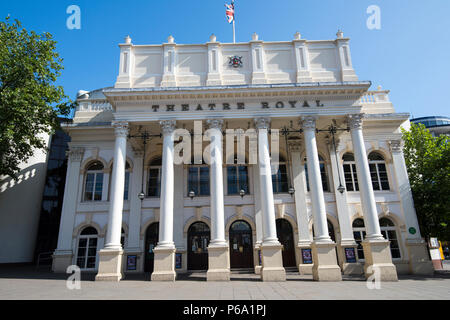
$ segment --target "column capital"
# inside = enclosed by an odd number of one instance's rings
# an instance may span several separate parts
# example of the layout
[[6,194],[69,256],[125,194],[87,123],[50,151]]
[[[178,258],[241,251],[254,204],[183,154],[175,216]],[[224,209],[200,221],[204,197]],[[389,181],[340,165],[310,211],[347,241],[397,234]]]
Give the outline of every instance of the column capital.
[[115,131],[115,136],[118,137],[122,137],[127,136],[129,131],[128,122],[124,121],[112,121],[111,125],[114,127]]
[[362,123],[364,116],[363,112],[359,114],[351,114],[347,115],[346,119],[350,129],[362,129]]
[[304,129],[315,129],[316,127],[316,121],[318,118],[318,116],[316,115],[309,115],[307,116],[302,116],[300,122],[300,123]]
[[389,141],[390,151],[393,153],[401,153],[403,150],[403,141],[401,140],[391,140]]
[[67,155],[69,156],[69,159],[71,162],[76,161],[80,162],[83,158],[84,152],[85,151],[84,148],[76,147],[72,148],[69,148],[71,149],[67,151]]
[[255,125],[257,129],[269,129],[270,127],[271,119],[268,117],[259,117],[254,119]]
[[209,119],[207,120],[206,121],[207,126],[208,124],[209,129],[217,129],[221,131],[222,131],[223,124],[223,120],[221,119]]
[[171,134],[175,129],[176,121],[174,120],[164,120],[160,121],[160,124],[163,134]]

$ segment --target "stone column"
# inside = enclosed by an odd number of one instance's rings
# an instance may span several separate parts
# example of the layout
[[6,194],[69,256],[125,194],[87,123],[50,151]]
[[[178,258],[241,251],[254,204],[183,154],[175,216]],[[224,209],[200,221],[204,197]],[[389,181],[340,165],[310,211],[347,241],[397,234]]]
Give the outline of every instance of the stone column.
[[223,158],[222,143],[222,130],[223,120],[213,119],[206,121],[209,128],[207,132],[209,138],[211,142],[210,147],[210,205],[211,227],[211,240],[208,249],[208,262],[207,281],[228,281],[230,277],[229,248],[225,237],[224,206],[223,179],[222,156]]
[[162,155],[160,208],[159,235],[158,243],[154,250],[154,270],[151,276],[151,281],[175,281],[176,276],[175,269],[175,253],[176,249],[173,240],[173,222],[174,200],[174,142],[173,135],[175,128],[176,121],[172,120],[160,121],[161,128],[163,133],[163,150]]
[[70,148],[68,166],[67,170],[61,218],[59,231],[57,248],[54,253],[52,267],[53,272],[62,273],[66,273],[67,267],[73,264],[72,237],[74,226],[78,193],[78,187],[80,172],[80,167],[84,152],[84,148]]
[[348,123],[350,127],[355,160],[362,207],[366,230],[366,238],[362,242],[365,259],[364,271],[367,279],[375,273],[380,281],[398,281],[396,268],[393,264],[390,250],[389,241],[384,238],[381,233],[372,184],[368,162],[362,131],[362,124],[363,114],[352,114],[347,117]]
[[298,255],[300,259],[298,266],[299,273],[303,275],[306,274],[312,274],[312,270],[313,264],[308,261],[303,261],[303,251],[311,251],[311,243],[309,229],[309,221],[306,200],[306,192],[305,181],[304,166],[302,165],[300,141],[290,141],[289,144],[291,154],[293,178],[293,183],[295,191],[294,197],[295,201],[296,214],[298,227],[298,241],[297,245]]
[[401,206],[406,224],[407,232],[408,236],[405,242],[409,255],[409,264],[410,274],[432,275],[434,273],[434,269],[428,255],[428,250],[426,242],[422,239],[415,209],[406,166],[402,149],[403,149],[402,140],[394,140],[389,142],[392,155],[395,176],[397,183],[397,193],[401,202]]
[[[138,197],[138,195],[141,191],[142,185],[143,157],[144,156],[143,151],[138,150],[134,150],[133,169],[130,179],[130,184],[128,196],[130,207],[128,239],[127,247],[125,249],[125,254],[137,255],[138,259],[144,259],[143,250],[140,246],[141,218],[142,201]],[[141,272],[140,267],[142,265],[139,260],[137,264],[138,268],[137,272]]]
[[258,133],[258,157],[260,172],[259,171],[261,202],[263,233],[263,241],[261,245],[262,265],[261,277],[263,281],[286,281],[286,276],[282,261],[282,246],[278,240],[276,230],[276,225],[272,181],[271,164],[270,159],[268,135],[268,131],[270,124],[270,118],[256,118],[255,123]]
[[[340,266],[344,274],[357,274],[359,275],[363,273],[362,265],[355,260],[351,259],[351,254],[353,251],[353,256],[356,260],[356,252],[357,244],[354,239],[352,226],[350,218],[349,208],[346,189],[342,193],[338,190],[340,183],[345,188],[345,182],[342,164],[335,151],[332,141],[328,141],[329,152],[330,156],[331,172],[333,183],[331,187],[334,193],[336,201],[336,206],[341,236],[340,242],[337,245],[337,250],[340,262]],[[336,141],[337,150],[340,142]],[[349,251],[349,255],[345,253]]]
[[119,281],[122,277],[122,260],[123,252],[121,242],[122,216],[123,208],[123,199],[125,179],[126,153],[126,146],[128,131],[128,122],[113,122],[112,125],[115,130],[115,143],[113,163],[113,169],[111,179],[111,194],[107,230],[105,240],[105,245],[103,249],[99,251],[99,265],[98,272],[95,279],[98,281]]
[[320,281],[337,281],[342,280],[341,270],[337,264],[335,248],[335,244],[331,239],[329,235],[328,230],[324,198],[320,171],[320,167],[316,141],[316,121],[317,117],[313,116],[307,116],[302,118],[302,126],[304,135],[306,152],[311,202],[313,215],[315,235],[312,246],[312,251],[314,264],[313,269],[313,279]]
[[256,236],[256,242],[254,246],[254,266],[255,274],[261,274],[262,264],[260,260],[261,252],[260,252],[263,236],[262,216],[261,201],[260,197],[261,193],[260,189],[259,172],[259,165],[255,163],[252,167],[253,171],[253,192],[255,204],[254,203],[255,209],[255,214]]

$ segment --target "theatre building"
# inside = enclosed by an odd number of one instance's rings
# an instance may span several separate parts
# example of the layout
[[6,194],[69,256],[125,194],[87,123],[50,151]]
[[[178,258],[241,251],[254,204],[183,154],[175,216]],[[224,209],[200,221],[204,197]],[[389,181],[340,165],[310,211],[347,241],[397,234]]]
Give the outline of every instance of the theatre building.
[[57,247],[53,255],[53,271],[64,273],[69,265],[78,265],[81,270],[95,272],[97,280],[117,281],[130,273],[151,273],[151,280],[176,280],[176,274],[203,269],[208,280],[230,280],[230,270],[241,269],[260,274],[263,281],[285,281],[287,271],[308,274],[318,281],[340,281],[343,274],[375,275],[384,281],[396,281],[398,274],[431,274],[433,270],[418,224],[402,151],[401,128],[409,125],[408,114],[395,112],[386,90],[370,91],[371,81],[360,81],[353,68],[348,39],[339,31],[335,40],[304,40],[298,32],[292,41],[268,42],[259,40],[257,33],[246,43],[220,43],[213,34],[205,44],[177,44],[172,36],[162,45],[135,45],[128,36],[120,46],[120,63],[115,86],[78,94],[78,106],[72,123],[64,126],[71,138],[64,198]]

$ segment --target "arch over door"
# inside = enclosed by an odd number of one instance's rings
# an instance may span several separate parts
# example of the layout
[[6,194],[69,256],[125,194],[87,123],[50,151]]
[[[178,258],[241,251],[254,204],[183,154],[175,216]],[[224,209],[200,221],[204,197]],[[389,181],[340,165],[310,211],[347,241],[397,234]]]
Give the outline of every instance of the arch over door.
[[283,267],[296,267],[295,249],[292,225],[285,219],[277,219],[276,222],[277,235],[279,242],[283,245],[282,254],[283,263]]
[[154,262],[154,254],[153,250],[156,246],[158,242],[159,230],[159,224],[160,223],[156,222],[148,226],[146,231],[145,238],[145,249],[144,272],[153,272]]
[[207,224],[203,222],[195,222],[189,227],[188,232],[188,270],[208,270],[208,253],[207,248],[209,244],[210,240],[210,230]]
[[236,220],[230,227],[229,233],[230,247],[230,268],[253,268],[253,256],[252,233],[251,227],[246,221],[240,220]]

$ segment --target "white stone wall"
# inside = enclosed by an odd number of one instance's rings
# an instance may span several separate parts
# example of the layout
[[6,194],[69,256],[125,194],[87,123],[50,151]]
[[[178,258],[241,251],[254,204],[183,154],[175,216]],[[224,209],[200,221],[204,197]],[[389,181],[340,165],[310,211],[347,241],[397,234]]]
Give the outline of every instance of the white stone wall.
[[[25,263],[33,261],[39,221],[41,212],[41,205],[47,169],[47,151],[37,150],[34,154],[27,162],[20,165],[21,170],[18,176],[19,180],[15,181],[8,177],[0,177],[0,244],[0,263]],[[50,143],[50,139],[48,135],[43,134],[42,138],[47,142],[46,146],[48,147]]]

